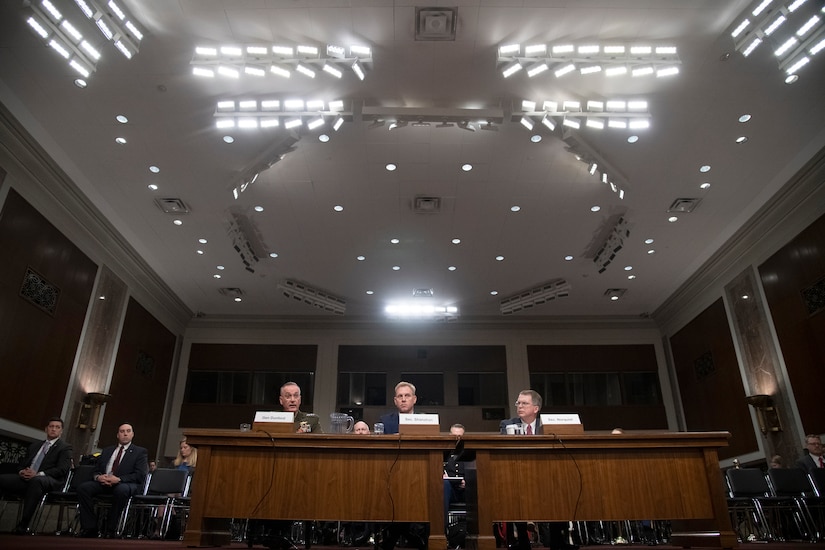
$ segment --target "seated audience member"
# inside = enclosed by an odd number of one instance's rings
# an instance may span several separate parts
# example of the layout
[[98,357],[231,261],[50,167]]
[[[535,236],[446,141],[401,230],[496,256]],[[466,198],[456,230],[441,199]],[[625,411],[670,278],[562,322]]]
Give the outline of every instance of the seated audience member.
[[72,466],[72,446],[61,439],[63,428],[63,421],[58,417],[52,417],[45,428],[46,440],[32,443],[28,448],[26,454],[18,466],[19,472],[0,475],[0,493],[22,497],[23,501],[20,520],[12,532],[18,534],[25,534],[29,532],[29,524],[43,495],[48,492],[61,489]]
[[782,456],[780,455],[774,455],[771,459],[769,467],[772,469],[780,469],[784,468]]
[[[464,462],[459,460],[462,453],[454,451],[448,454],[444,463],[443,473],[444,513],[444,521],[445,529],[449,529],[449,509],[452,504],[465,501],[464,490],[465,492],[466,484],[464,477]],[[465,434],[465,427],[461,424],[457,423],[450,426],[450,434],[459,439]]]
[[363,421],[359,421],[354,424],[352,433],[357,434],[365,435],[370,434],[370,430],[368,424]]
[[112,495],[113,499],[107,516],[105,537],[113,537],[117,535],[117,523],[123,510],[131,496],[140,492],[143,488],[148,471],[148,449],[132,444],[135,433],[131,424],[125,423],[119,426],[117,434],[118,444],[105,448],[96,461],[94,480],[83,483],[77,488],[81,529],[78,536],[87,538],[98,537],[98,518],[95,511],[95,498],[99,495]]
[[819,436],[814,434],[808,434],[806,437],[806,446],[804,450],[806,454],[799,458],[795,463],[795,467],[810,473],[819,468],[825,468],[825,458],[823,455],[823,445]]
[[[197,461],[197,448],[189,445],[184,437],[179,443],[179,449],[175,458],[172,462],[171,466],[176,469],[187,470],[190,474],[194,473]],[[155,530],[151,538],[155,539],[160,538],[160,525],[155,525]],[[158,506],[157,516],[163,518],[165,511],[165,505]],[[178,533],[171,534],[167,533],[167,536],[171,538],[177,538]],[[170,496],[176,497],[182,495],[178,494],[170,494]]]

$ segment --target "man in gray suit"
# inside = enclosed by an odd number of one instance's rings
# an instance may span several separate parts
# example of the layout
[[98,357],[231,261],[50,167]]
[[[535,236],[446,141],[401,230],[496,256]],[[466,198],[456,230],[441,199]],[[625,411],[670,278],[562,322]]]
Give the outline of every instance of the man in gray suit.
[[63,420],[58,417],[52,417],[45,428],[46,440],[32,443],[29,447],[26,455],[19,465],[18,473],[0,475],[0,493],[15,495],[24,498],[20,522],[13,531],[17,534],[27,534],[30,528],[29,524],[43,495],[48,492],[62,489],[72,465],[72,446],[61,439],[63,428]]

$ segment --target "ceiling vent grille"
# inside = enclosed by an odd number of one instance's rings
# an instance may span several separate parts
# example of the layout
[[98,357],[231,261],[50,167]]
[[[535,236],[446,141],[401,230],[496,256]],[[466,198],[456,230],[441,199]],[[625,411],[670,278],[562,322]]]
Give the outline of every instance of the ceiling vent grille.
[[667,211],[669,213],[690,213],[696,208],[701,201],[701,198],[677,198],[669,207]]
[[414,212],[420,214],[433,214],[440,213],[441,207],[441,199],[438,197],[426,197],[423,196],[414,198],[413,208]]
[[179,198],[158,198],[154,200],[155,205],[164,213],[176,215],[181,214],[188,214],[190,211],[189,207]]
[[457,8],[445,8],[421,7],[416,9],[415,41],[454,41],[456,37]]
[[520,292],[512,296],[502,299],[500,303],[500,309],[502,314],[507,315],[532,308],[538,305],[544,304],[557,298],[568,297],[571,286],[565,279],[555,279],[541,286]]
[[346,308],[346,301],[331,294],[308,286],[302,283],[287,279],[277,285],[285,297],[292,299],[298,302],[330,312],[339,315],[344,315]]

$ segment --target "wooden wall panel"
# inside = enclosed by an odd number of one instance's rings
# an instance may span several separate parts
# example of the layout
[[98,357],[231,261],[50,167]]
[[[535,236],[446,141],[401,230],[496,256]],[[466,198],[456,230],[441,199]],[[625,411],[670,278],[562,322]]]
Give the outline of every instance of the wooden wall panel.
[[[60,415],[97,270],[97,266],[15,191],[10,189],[0,216],[0,378],[17,382],[0,386],[0,416],[24,425],[42,428],[49,416]],[[47,313],[19,295],[27,268],[31,268],[49,283],[60,289],[59,299],[53,313]],[[65,419],[67,426],[73,425],[74,419]]]
[[825,308],[809,312],[802,291],[817,286],[820,303],[824,300],[825,286],[825,215],[812,224],[759,267],[760,276],[794,395],[805,433],[825,433],[825,415],[822,410],[822,390],[825,376]]
[[670,343],[684,411],[687,431],[727,431],[731,433],[730,447],[720,449],[720,458],[727,458],[757,451],[758,445],[755,436],[748,406],[745,400],[745,393],[723,302],[720,298],[678,332],[671,337]]
[[176,336],[167,329],[134,299],[129,299],[109,393],[111,395],[100,434],[100,446],[104,447],[115,443],[118,426],[124,422],[132,423],[136,434],[134,443],[148,448],[150,457],[157,456],[157,448],[167,395],[167,390],[175,352]]

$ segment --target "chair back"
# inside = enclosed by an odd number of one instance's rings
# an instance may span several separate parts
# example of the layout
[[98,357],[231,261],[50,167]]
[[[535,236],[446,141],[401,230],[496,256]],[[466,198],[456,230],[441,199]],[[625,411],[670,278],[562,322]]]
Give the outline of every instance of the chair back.
[[805,471],[795,468],[769,469],[768,474],[773,490],[775,496],[806,496],[814,494],[812,485]]
[[176,469],[172,468],[158,468],[152,474],[146,492],[147,495],[158,494],[183,493],[186,487],[187,480],[189,476],[187,470]]
[[825,469],[817,468],[810,473],[809,477],[816,493],[820,497],[825,497]]
[[730,496],[750,498],[759,497],[766,497],[770,495],[770,489],[762,470],[755,468],[742,468],[740,469],[730,469],[726,471],[726,476],[730,492]]
[[75,491],[79,485],[85,482],[94,480],[94,476],[95,466],[90,464],[88,465],[80,465],[75,467],[70,473],[70,481],[67,486],[66,491]]

